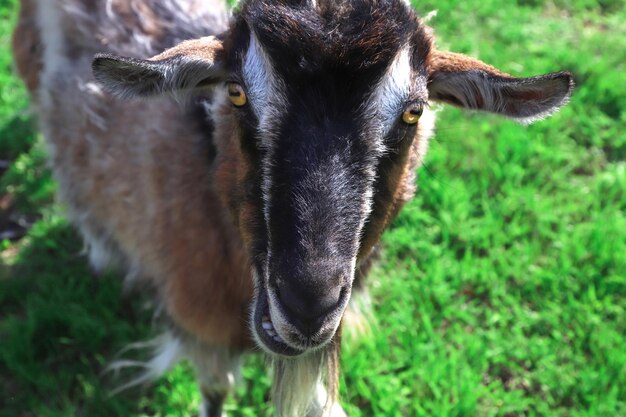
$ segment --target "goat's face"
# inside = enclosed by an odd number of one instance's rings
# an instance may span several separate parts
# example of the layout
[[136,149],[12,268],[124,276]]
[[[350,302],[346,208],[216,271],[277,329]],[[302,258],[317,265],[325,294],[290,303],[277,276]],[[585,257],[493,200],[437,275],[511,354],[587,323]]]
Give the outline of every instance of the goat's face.
[[151,94],[163,89],[181,89],[219,83],[213,112],[234,121],[231,140],[238,142],[237,191],[228,200],[250,255],[256,288],[252,309],[252,328],[259,345],[274,354],[297,355],[326,344],[337,331],[351,293],[355,272],[411,190],[412,170],[423,155],[433,118],[427,107],[429,98],[527,120],[547,114],[566,101],[571,85],[570,75],[562,73],[522,80],[512,78],[476,60],[454,54],[435,52],[428,32],[402,0],[290,1],[246,1],[235,17],[230,30],[220,39],[208,38],[187,42],[148,61],[99,56],[94,65],[97,78],[119,93]]
[[418,135],[427,125],[418,123],[426,108],[428,98],[426,61],[430,51],[430,40],[416,18],[402,2],[387,2],[385,8],[365,11],[366,2],[282,5],[251,2],[244,6],[226,43],[229,78],[226,88],[231,97],[246,164],[252,174],[244,188],[256,192],[246,212],[248,218],[239,225],[253,238],[251,250],[257,290],[253,308],[253,330],[260,345],[276,353],[295,354],[323,345],[335,335],[350,297],[355,271],[361,258],[367,255],[388,220],[412,142],[427,139]]

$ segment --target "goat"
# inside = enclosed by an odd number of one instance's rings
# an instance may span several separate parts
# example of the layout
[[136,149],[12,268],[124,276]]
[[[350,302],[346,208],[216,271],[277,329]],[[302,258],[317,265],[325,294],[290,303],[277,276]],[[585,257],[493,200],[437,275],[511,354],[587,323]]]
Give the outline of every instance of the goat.
[[[381,233],[415,192],[414,175],[424,156],[435,123],[430,101],[499,114],[526,123],[548,116],[568,101],[573,87],[572,76],[566,71],[528,78],[514,78],[478,60],[459,54],[436,50],[431,30],[403,0],[244,0],[229,17],[225,3],[216,0],[21,0],[22,11],[13,42],[18,71],[30,90],[46,141],[61,200],[67,204],[68,215],[88,245],[90,261],[96,269],[117,265],[136,286],[153,288],[169,326],[146,378],[155,376],[177,358],[189,357],[198,373],[205,416],[221,416],[222,402],[233,385],[241,357],[256,346],[266,352],[273,365],[273,396],[279,417],[345,416],[337,400],[337,377],[342,319],[353,294],[363,288]],[[171,97],[189,97],[184,107]]]

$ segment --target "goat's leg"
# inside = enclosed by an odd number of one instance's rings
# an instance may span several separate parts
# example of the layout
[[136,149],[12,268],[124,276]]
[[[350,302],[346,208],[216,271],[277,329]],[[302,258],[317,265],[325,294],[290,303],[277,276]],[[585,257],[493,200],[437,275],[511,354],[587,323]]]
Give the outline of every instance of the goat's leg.
[[200,413],[200,417],[223,417],[223,404],[227,396],[234,386],[236,381],[239,377],[241,362],[241,352],[223,347],[213,347],[196,344],[186,346],[187,351],[197,373],[203,401]]
[[202,404],[201,409],[199,415],[201,417],[225,417],[222,406],[226,398],[228,393],[224,391],[220,391],[210,390],[208,391],[204,388],[202,388]]

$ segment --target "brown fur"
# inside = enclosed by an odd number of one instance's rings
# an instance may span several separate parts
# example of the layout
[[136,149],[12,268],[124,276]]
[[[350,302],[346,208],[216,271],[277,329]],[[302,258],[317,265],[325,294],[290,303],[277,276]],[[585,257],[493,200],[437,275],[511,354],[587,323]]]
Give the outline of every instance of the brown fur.
[[[228,346],[250,346],[246,323],[252,289],[247,260],[238,236],[214,191],[208,186],[189,193],[189,186],[210,182],[202,152],[198,152],[197,134],[177,108],[162,99],[147,104],[126,103],[107,116],[117,122],[108,127],[106,140],[88,141],[89,132],[95,126],[86,126],[71,138],[65,135],[66,127],[48,120],[52,135],[57,138],[54,164],[64,200],[73,202],[75,211],[86,210],[88,221],[109,232],[121,251],[140,261],[143,267],[142,274],[164,288],[163,298],[168,314],[176,324],[206,343]],[[152,120],[151,136],[147,137],[132,131],[130,142],[128,128],[135,117]],[[75,178],[85,171],[91,172],[82,182],[68,184],[64,178]],[[172,137],[162,137],[160,132],[170,133]],[[161,114],[162,120],[155,120],[155,114]]]
[[188,40],[149,59],[156,61],[167,59],[176,56],[196,56],[201,59],[204,59],[211,62],[215,60],[217,55],[221,53],[223,49],[221,42],[214,37],[199,38],[201,39]]
[[[202,135],[191,119],[170,99],[156,99],[148,103],[114,101],[92,83],[88,55],[86,61],[76,61],[73,74],[54,74],[49,85],[40,86],[50,93],[40,104],[42,126],[50,144],[54,170],[62,200],[70,202],[69,215],[86,234],[87,243],[101,243],[117,254],[125,254],[122,260],[131,268],[138,262],[142,267],[138,274],[161,288],[161,301],[175,324],[207,344],[242,348],[252,346],[246,323],[252,288],[247,257],[243,251],[238,232],[233,226],[216,190],[233,187],[228,177],[214,187],[194,187],[212,182],[204,158]],[[14,38],[14,52],[19,73],[33,93],[40,87],[39,78],[42,69],[34,7],[32,0],[24,0]],[[147,36],[160,36],[147,3],[137,10],[122,2],[113,2],[114,7],[129,28],[136,24]],[[90,46],[93,51],[109,49],[107,38],[99,38],[103,44]],[[231,172],[227,158],[222,158],[219,170]],[[80,2],[80,7],[93,8],[97,2]],[[136,124],[135,120],[150,120],[150,124]],[[128,49],[123,41],[117,48]],[[142,15],[143,26],[135,19]],[[88,30],[77,23],[78,30]],[[199,7],[195,1],[190,7]]]
[[18,20],[12,36],[12,45],[17,71],[28,89],[31,93],[37,90],[39,86],[39,78],[42,68],[42,47],[39,32],[36,27],[35,17],[35,9],[34,0],[22,0],[20,4],[20,10]]
[[479,60],[462,54],[436,50],[429,56],[429,72],[431,75],[438,72],[447,73],[447,72],[454,73],[476,70],[483,71],[490,74],[506,77],[510,77],[511,76]]
[[154,39],[161,39],[167,34],[167,28],[151,7],[144,3],[136,3],[135,6],[126,0],[112,0],[112,8],[117,14],[126,27],[139,28],[141,32]]

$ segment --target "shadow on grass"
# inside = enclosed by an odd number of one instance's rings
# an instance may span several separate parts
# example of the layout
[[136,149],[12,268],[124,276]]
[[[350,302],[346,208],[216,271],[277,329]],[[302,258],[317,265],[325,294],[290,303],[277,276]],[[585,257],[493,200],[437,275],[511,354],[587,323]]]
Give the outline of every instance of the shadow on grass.
[[117,416],[138,414],[136,392],[110,398],[108,392],[119,382],[101,376],[102,370],[121,348],[129,343],[149,337],[149,315],[139,307],[140,301],[121,297],[121,281],[111,274],[95,278],[89,270],[85,257],[80,255],[81,243],[71,227],[61,220],[39,221],[31,230],[10,266],[5,261],[0,270],[0,376],[0,416]]
[[25,113],[16,115],[2,126],[0,126],[0,160],[14,160],[22,153],[27,152],[37,140],[38,131],[36,121],[34,117],[24,112]]
[[42,207],[48,207],[52,202],[56,187],[46,163],[46,152],[44,147],[41,143],[37,143],[37,134],[35,128],[35,123],[31,117],[24,115],[18,115],[0,128],[0,239],[19,240],[29,228],[33,222],[41,217]]

